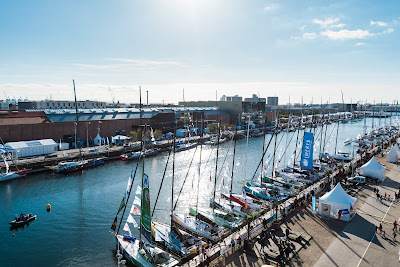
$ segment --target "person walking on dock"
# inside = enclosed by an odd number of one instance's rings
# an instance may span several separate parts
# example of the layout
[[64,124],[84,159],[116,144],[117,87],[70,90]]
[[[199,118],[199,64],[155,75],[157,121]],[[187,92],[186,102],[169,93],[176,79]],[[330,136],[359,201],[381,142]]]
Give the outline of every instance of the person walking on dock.
[[397,226],[398,224],[396,220],[393,222],[393,230],[396,230],[397,228]]
[[379,229],[381,235],[382,233],[382,224],[380,222]]

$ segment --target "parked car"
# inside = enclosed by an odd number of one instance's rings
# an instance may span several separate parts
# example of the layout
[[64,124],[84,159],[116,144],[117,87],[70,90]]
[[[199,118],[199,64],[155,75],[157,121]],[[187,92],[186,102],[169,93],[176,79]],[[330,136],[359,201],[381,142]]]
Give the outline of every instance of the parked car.
[[349,178],[346,180],[350,183],[353,183],[358,184],[356,183],[365,184],[366,180],[366,177],[362,176],[357,176]]

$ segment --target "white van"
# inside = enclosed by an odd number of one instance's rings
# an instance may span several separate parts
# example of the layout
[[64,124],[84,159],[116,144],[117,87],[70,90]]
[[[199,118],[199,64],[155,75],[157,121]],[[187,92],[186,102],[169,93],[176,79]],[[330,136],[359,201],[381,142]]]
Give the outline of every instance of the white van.
[[366,177],[362,176],[356,176],[354,177],[349,178],[346,180],[350,183],[358,183],[365,184],[366,180]]

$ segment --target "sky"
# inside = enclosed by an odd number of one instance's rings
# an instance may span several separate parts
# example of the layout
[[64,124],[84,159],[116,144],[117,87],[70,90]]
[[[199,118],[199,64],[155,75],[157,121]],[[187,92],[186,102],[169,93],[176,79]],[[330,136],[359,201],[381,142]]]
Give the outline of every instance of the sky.
[[304,103],[341,102],[341,90],[345,102],[369,102],[392,101],[397,99],[400,85],[400,5],[397,0],[334,0],[281,0],[277,1],[265,0],[112,0],[62,0],[12,1],[0,1],[0,91],[0,99],[13,98],[73,100],[73,78],[75,82],[78,100],[95,100],[111,102],[113,94],[116,101],[127,103],[139,103],[139,85],[144,93],[148,91],[150,103],[177,103],[181,101],[214,100],[224,95],[238,95],[250,98],[254,93],[261,97],[278,96],[280,104],[290,102],[299,104],[303,98]]

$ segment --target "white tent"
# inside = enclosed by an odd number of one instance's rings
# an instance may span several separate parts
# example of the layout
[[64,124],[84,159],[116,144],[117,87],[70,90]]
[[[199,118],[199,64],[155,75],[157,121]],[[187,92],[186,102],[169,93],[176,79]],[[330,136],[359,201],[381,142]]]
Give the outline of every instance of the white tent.
[[361,167],[360,168],[360,173],[361,175],[373,178],[378,179],[382,181],[385,177],[385,170],[387,169],[380,164],[379,164],[375,157],[372,157],[370,161],[365,164]]
[[12,149],[16,151],[17,151],[17,155],[19,158],[24,157],[30,157],[40,155],[45,155],[53,153],[57,151],[58,146],[56,142],[52,139],[44,139],[40,140],[25,141],[15,142],[9,142],[4,145],[10,150]]
[[127,142],[128,138],[129,137],[121,135],[117,135],[112,137],[111,138],[111,143],[116,144],[122,144]]
[[398,145],[396,144],[391,148],[394,149],[396,152],[399,159],[400,157],[400,149]]
[[339,210],[341,214],[340,220],[347,221],[351,220],[351,215],[355,213],[355,207],[358,199],[350,196],[343,189],[339,182],[331,191],[327,193],[319,199],[319,205],[318,212],[320,215],[327,216],[338,219],[339,215]]
[[94,145],[99,146],[97,145],[101,145],[102,139],[100,135],[99,136],[99,132],[96,137],[93,139]]
[[387,154],[387,162],[394,163],[396,163],[398,159],[398,154],[395,149],[394,146],[393,146],[389,152]]

